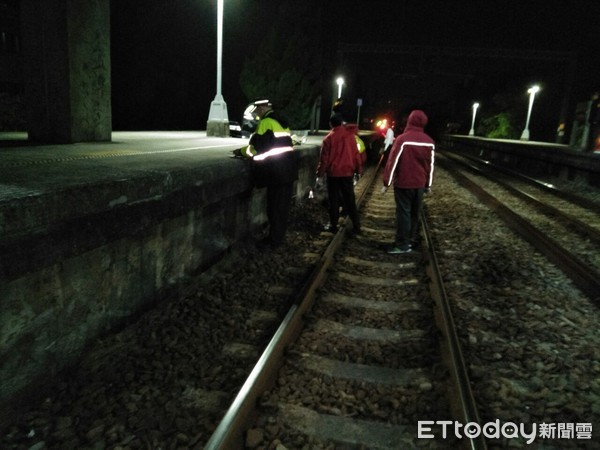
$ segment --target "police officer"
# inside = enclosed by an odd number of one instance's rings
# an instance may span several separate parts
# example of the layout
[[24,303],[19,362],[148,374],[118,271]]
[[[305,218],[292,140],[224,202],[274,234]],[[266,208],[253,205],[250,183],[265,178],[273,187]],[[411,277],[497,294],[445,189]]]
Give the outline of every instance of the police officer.
[[282,244],[286,232],[288,219],[293,193],[293,185],[298,176],[298,165],[289,128],[285,122],[274,113],[272,103],[268,100],[259,100],[254,103],[255,109],[253,113],[257,116],[259,120],[256,131],[251,135],[248,146],[242,150],[242,155],[252,159],[253,165],[253,176],[256,187],[267,187],[267,215],[269,223],[269,236],[261,242],[261,246],[271,246],[276,247]]

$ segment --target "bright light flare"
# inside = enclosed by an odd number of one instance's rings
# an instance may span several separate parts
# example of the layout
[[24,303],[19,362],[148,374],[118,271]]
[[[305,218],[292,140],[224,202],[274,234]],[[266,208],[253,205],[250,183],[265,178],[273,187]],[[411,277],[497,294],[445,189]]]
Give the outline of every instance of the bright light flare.
[[384,130],[388,128],[388,120],[386,119],[381,119],[376,122],[376,127],[382,130]]
[[477,111],[477,110],[480,105],[478,102],[474,102],[472,106],[473,111],[472,116],[472,122],[471,127],[469,132],[469,136],[474,136],[475,134],[475,128],[474,130],[475,123],[475,119]]

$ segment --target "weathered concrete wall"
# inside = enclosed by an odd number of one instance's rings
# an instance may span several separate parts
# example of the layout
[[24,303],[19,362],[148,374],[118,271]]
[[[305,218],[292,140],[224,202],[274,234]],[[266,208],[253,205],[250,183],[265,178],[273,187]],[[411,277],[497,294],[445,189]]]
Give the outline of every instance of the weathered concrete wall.
[[[19,218],[22,228],[21,237],[13,228],[9,238],[0,239],[1,258],[0,305],[0,403],[3,414],[9,414],[12,406],[36,386],[42,386],[47,378],[72,365],[80,356],[89,342],[126,322],[143,310],[175,293],[192,275],[209,267],[235,242],[257,232],[265,226],[265,190],[251,188],[248,167],[228,161],[222,167],[190,168],[194,176],[177,173],[179,182],[167,193],[163,186],[153,189],[146,175],[137,181],[148,193],[162,191],[161,195],[147,197],[145,201],[131,202],[107,209],[86,210],[84,215],[45,213],[40,207],[38,220],[31,216],[33,210]],[[313,180],[319,148],[306,146],[299,149],[301,167],[296,190],[299,199]],[[77,210],[77,199],[93,198],[93,192],[64,192],[52,200],[66,209]],[[110,199],[110,184],[95,186],[99,196]],[[33,230],[35,223],[44,223],[43,230]],[[122,186],[114,186],[115,193],[122,192]]]
[[23,0],[21,6],[23,40],[24,72],[27,114],[27,129],[30,140],[48,143],[68,143],[86,141],[110,141],[112,131],[110,53],[110,0],[79,1],[75,0]]
[[463,136],[445,135],[439,144],[441,148],[455,151],[487,159],[502,167],[514,169],[531,176],[554,176],[569,180],[577,179],[594,186],[600,186],[600,158],[596,155],[583,153],[565,145],[514,141],[477,138]]
[[71,96],[70,100],[71,108],[71,134],[72,142],[91,141],[107,141],[111,139],[112,126],[111,95],[110,32],[110,0],[81,1],[77,0],[68,0],[68,36]]

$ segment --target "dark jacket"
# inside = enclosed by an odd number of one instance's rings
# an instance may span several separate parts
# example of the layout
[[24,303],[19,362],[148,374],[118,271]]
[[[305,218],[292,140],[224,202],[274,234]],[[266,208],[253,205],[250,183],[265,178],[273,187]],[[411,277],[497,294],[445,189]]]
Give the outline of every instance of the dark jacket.
[[408,189],[429,188],[432,182],[434,166],[434,154],[435,144],[433,139],[423,131],[428,119],[425,113],[419,110],[413,110],[409,116],[404,132],[395,139],[384,171],[383,182],[386,187],[392,185],[396,188]]
[[351,177],[356,173],[360,173],[362,170],[360,155],[357,148],[357,143],[354,132],[349,131],[344,125],[340,125],[333,128],[323,140],[320,153],[320,157],[317,169],[317,177],[321,177],[326,174],[331,177]]

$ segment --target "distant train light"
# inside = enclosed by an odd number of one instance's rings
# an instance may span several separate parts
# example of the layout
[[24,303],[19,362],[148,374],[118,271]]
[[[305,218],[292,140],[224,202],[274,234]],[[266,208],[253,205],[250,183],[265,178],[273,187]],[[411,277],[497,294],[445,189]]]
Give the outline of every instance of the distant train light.
[[377,121],[376,126],[378,128],[381,130],[384,130],[388,128],[388,120],[386,119],[382,119]]

